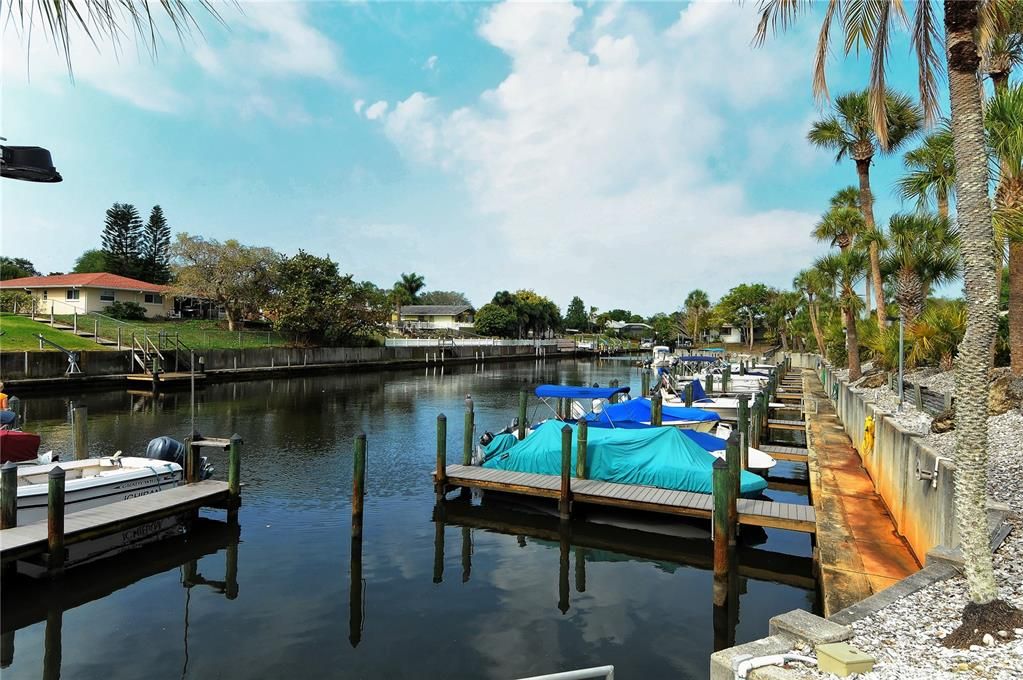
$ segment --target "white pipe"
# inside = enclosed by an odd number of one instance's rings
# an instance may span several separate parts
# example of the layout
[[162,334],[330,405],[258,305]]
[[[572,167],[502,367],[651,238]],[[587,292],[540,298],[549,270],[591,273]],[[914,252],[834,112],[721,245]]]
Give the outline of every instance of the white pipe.
[[522,678],[519,680],[585,680],[595,678],[603,678],[606,680],[613,680],[614,676],[614,665],[604,666],[573,670]]
[[818,662],[814,658],[791,653],[771,655],[756,657],[748,656],[743,656],[736,658],[733,662],[734,676],[735,680],[746,680],[750,672],[761,667],[773,665],[782,665],[794,661],[798,661],[812,666],[816,666]]

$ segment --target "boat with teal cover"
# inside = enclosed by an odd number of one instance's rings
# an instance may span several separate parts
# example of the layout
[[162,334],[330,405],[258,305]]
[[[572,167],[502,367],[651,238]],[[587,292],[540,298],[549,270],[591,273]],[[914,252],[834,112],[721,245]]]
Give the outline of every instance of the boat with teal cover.
[[[709,494],[712,490],[712,465],[717,458],[675,427],[652,427],[640,429],[625,428],[619,429],[592,428],[588,430],[586,457],[586,477],[595,480]],[[500,435],[483,448],[486,468],[550,475],[560,475],[562,430],[566,423],[547,420],[522,441],[515,440],[513,435]],[[754,496],[767,487],[766,479],[747,471],[742,471],[740,481],[740,495]],[[576,470],[577,441],[575,425],[567,424],[572,430],[572,472]]]

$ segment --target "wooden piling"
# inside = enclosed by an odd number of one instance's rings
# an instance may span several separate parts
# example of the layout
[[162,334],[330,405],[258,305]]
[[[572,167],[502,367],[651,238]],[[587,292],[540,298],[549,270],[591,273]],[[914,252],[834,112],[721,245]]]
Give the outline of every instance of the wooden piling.
[[352,504],[352,523],[351,534],[352,538],[362,538],[363,520],[365,473],[367,440],[365,433],[360,432],[355,438]]
[[0,530],[17,527],[17,465],[12,462],[8,462],[0,466]]
[[443,413],[438,415],[437,420],[437,440],[436,463],[435,486],[436,493],[439,499],[443,498],[447,482],[446,469],[446,417]]
[[586,471],[587,453],[588,424],[585,418],[579,418],[577,422],[577,448],[576,477],[580,479],[586,479],[587,475]]
[[194,443],[202,439],[202,436],[196,432],[192,432],[188,442],[184,464],[185,471],[185,482],[189,484],[199,482],[199,477],[200,447]]
[[726,454],[725,458],[729,474],[729,482],[731,486],[730,495],[730,504],[728,509],[729,541],[734,545],[738,525],[737,500],[740,494],[741,466],[740,455],[740,437],[738,432],[733,430],[729,436],[726,445]]
[[64,518],[65,484],[66,472],[58,465],[50,470],[48,476],[48,517],[47,521],[48,537],[48,566],[51,574],[58,574],[62,572],[65,560],[64,535]]
[[651,397],[651,426],[662,426],[662,397],[659,391]]
[[737,427],[741,437],[740,450],[741,467],[743,470],[748,469],[748,454],[750,438],[749,421],[749,403],[750,395],[747,393],[741,393],[737,395],[738,402],[737,417]]
[[464,418],[463,447],[463,456],[462,465],[471,465],[474,426],[474,407],[472,398],[468,394],[465,401],[466,407]]
[[706,379],[705,392],[710,393],[714,392],[714,376],[710,373],[706,373]]
[[229,441],[229,458],[228,481],[228,487],[230,506],[235,511],[240,504],[240,463],[241,451],[243,440],[238,434],[233,434]]
[[923,410],[923,405],[922,390],[920,384],[914,384],[913,389],[914,399],[914,403],[915,407],[919,410]]
[[730,364],[727,364],[724,369],[722,375],[722,381],[721,392],[727,392],[729,387],[730,380],[731,374],[731,368]]
[[650,392],[650,371],[645,369],[641,369],[642,373],[641,378],[641,396],[647,396]]
[[86,406],[75,406],[72,410],[72,422],[74,438],[74,454],[75,460],[83,460],[89,458],[88,435],[88,410]]
[[519,440],[525,439],[526,425],[527,411],[528,395],[525,389],[521,389],[519,393],[518,418],[518,436]]
[[570,426],[566,424],[562,429],[562,451],[561,474],[561,486],[559,500],[559,514],[561,519],[569,519],[571,511],[571,464],[572,430]]
[[693,402],[694,384],[691,380],[688,384],[687,382],[684,392],[685,398],[685,407],[692,407]]
[[732,488],[727,461],[717,458],[713,464],[713,476],[712,480],[713,502],[712,536],[713,540],[713,571],[716,579],[721,575],[726,575],[729,566],[730,532],[729,519],[733,511],[728,506],[735,506],[735,499],[731,498]]

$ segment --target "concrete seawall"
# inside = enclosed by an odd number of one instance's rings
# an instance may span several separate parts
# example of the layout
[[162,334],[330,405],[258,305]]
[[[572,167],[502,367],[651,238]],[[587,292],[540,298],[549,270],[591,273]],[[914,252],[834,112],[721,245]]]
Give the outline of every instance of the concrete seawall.
[[[923,443],[920,435],[907,430],[897,423],[892,416],[850,388],[848,382],[837,377],[833,368],[826,364],[818,365],[817,355],[792,354],[793,366],[813,368],[819,371],[827,393],[834,404],[840,421],[861,456],[863,463],[894,520],[899,533],[905,538],[919,562],[924,563],[928,552],[938,545],[953,546],[958,544],[953,497],[955,465],[951,460],[941,457]],[[873,446],[868,451],[863,450],[865,423],[868,416],[873,418],[875,430]],[[938,472],[935,480],[920,477],[918,470],[928,473]]]

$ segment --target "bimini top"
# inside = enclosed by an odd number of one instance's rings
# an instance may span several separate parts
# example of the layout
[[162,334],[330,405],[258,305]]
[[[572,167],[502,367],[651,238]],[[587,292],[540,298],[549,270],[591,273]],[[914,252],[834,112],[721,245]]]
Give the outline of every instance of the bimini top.
[[595,399],[609,399],[616,394],[626,394],[630,393],[630,387],[584,387],[560,385],[541,385],[536,387],[535,392],[536,396],[543,398]]
[[678,360],[682,362],[698,362],[713,363],[718,361],[721,357],[698,355],[679,355]]
[[[646,398],[640,398],[617,404],[608,405],[598,413],[590,413],[586,417],[591,426],[616,428],[621,427],[629,428],[631,423],[649,423],[651,419],[651,401]],[[668,425],[674,421],[716,421],[721,419],[718,414],[710,409],[662,406],[662,423]]]

